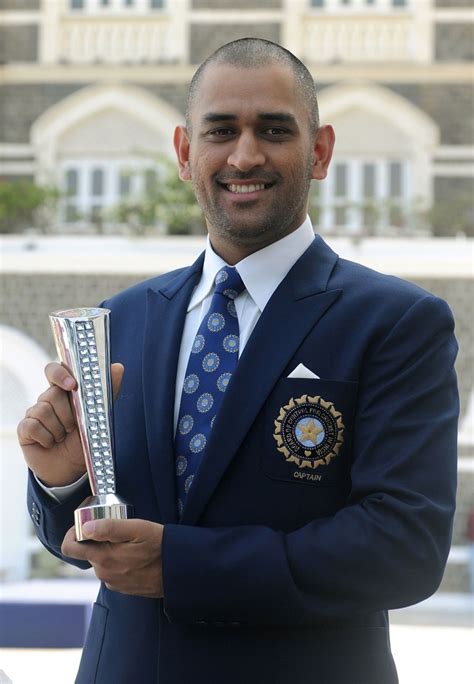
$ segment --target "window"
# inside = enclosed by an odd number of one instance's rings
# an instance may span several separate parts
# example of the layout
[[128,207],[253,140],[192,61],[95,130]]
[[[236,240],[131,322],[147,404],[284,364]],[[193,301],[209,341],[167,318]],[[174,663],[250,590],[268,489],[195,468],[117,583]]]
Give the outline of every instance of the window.
[[144,190],[150,191],[158,182],[158,175],[157,170],[149,167],[149,162],[135,159],[125,159],[123,160],[86,160],[65,162],[62,169],[64,198],[62,202],[61,218],[64,222],[70,224],[76,223],[85,224],[92,222],[106,222],[113,219],[112,210],[116,208],[121,201],[133,196],[139,197]]
[[330,168],[327,179],[322,183],[313,184],[312,202],[316,215],[312,215],[313,220],[323,232],[341,231],[352,233],[364,233],[373,234],[382,233],[393,227],[400,228],[405,227],[411,198],[409,194],[409,185],[410,164],[404,160],[386,159],[335,158]]
[[409,5],[409,0],[310,0],[309,4],[312,8],[323,9],[329,11],[341,11],[348,10],[355,11],[359,10],[361,11],[373,8],[380,11],[401,8],[405,8]]
[[77,218],[77,210],[76,212],[78,193],[79,195],[78,186],[78,173],[77,169],[67,169],[65,176],[65,189],[66,199],[64,205],[64,217],[67,222],[74,222]]
[[119,173],[119,195],[120,199],[124,199],[130,196],[131,192],[132,183],[131,182],[131,173],[124,170],[122,168]]
[[109,10],[115,14],[123,12],[128,14],[131,10],[141,14],[145,14],[150,10],[164,9],[165,4],[165,0],[68,0],[68,4],[70,9],[75,11],[80,10],[92,14],[101,13]]

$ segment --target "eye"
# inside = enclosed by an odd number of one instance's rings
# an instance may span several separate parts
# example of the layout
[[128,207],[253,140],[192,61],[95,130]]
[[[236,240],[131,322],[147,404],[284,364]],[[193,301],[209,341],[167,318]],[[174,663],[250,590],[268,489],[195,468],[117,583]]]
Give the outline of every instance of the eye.
[[285,128],[272,126],[264,129],[263,134],[271,138],[279,138],[284,137],[290,135],[290,130]]
[[220,127],[220,128],[213,129],[207,132],[207,136],[219,138],[228,137],[232,135],[233,135],[234,131],[232,129],[224,127]]

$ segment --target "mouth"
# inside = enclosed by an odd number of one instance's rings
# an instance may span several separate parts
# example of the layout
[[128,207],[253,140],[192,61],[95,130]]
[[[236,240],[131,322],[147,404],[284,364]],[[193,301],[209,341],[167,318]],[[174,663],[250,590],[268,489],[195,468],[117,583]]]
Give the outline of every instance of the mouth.
[[243,198],[252,199],[257,198],[258,194],[272,187],[275,183],[264,183],[256,180],[252,182],[238,183],[225,183],[219,182],[219,185],[228,192],[235,196],[239,196]]

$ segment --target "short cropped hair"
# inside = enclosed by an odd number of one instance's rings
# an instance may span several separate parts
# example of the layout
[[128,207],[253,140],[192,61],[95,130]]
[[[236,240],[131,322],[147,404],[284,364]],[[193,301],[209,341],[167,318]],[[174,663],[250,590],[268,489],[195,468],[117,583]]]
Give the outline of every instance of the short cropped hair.
[[195,73],[191,81],[188,94],[186,113],[186,124],[189,132],[191,132],[191,114],[203,75],[208,66],[215,64],[225,64],[243,68],[257,68],[277,63],[288,66],[293,72],[296,84],[308,111],[311,132],[315,133],[319,126],[319,114],[316,90],[313,78],[305,65],[294,55],[288,50],[276,43],[264,39],[252,38],[243,38],[228,43],[220,47],[202,63]]

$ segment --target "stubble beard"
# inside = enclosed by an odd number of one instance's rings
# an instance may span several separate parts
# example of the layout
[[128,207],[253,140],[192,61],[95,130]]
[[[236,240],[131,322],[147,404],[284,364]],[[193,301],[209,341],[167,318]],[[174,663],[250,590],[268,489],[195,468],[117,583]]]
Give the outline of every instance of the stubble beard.
[[[210,197],[199,186],[193,182],[194,192],[204,213],[210,234],[241,248],[243,247],[255,251],[275,242],[298,228],[303,219],[312,177],[312,163],[309,159],[303,176],[291,185],[294,192],[289,191],[284,195],[278,195],[278,182],[275,188],[276,197],[271,206],[260,217],[256,216],[246,220],[243,216],[240,221],[235,215],[240,210],[237,205],[232,217],[219,205],[218,196]],[[242,207],[242,212],[251,213],[251,209]]]

